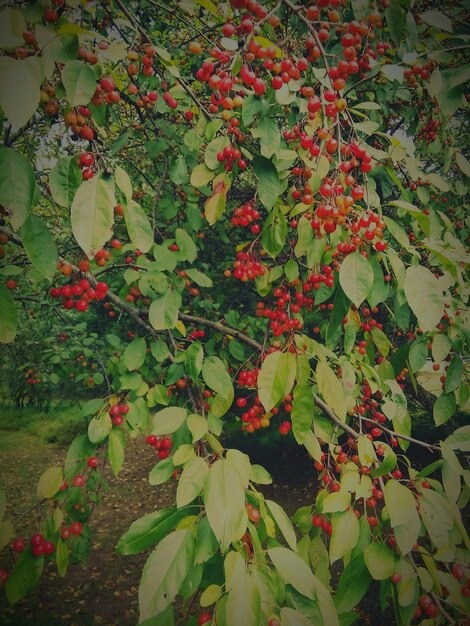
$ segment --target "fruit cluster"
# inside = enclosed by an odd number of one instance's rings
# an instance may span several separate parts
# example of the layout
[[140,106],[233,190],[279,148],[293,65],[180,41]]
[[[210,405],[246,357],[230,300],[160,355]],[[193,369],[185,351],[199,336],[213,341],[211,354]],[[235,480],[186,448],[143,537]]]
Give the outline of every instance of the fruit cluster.
[[241,153],[239,149],[233,146],[226,146],[223,150],[218,152],[216,156],[218,163],[224,163],[224,169],[227,171],[231,171],[236,160],[239,169],[246,169],[246,163],[241,157]]
[[240,226],[244,228],[249,228],[253,234],[259,234],[261,229],[259,224],[253,223],[260,219],[260,214],[253,206],[250,202],[238,207],[234,210],[234,214],[231,219],[231,224],[235,226]]
[[234,269],[233,276],[243,282],[247,282],[253,280],[257,277],[265,274],[265,268],[252,254],[243,252],[237,252],[236,259],[233,264]]
[[50,289],[50,296],[54,299],[58,299],[62,298],[61,305],[68,310],[74,308],[79,312],[83,312],[87,310],[91,301],[96,300],[105,300],[109,288],[107,284],[103,282],[98,282],[93,289],[90,283],[87,279],[81,279],[72,284],[67,284],[60,287],[54,287]]
[[154,448],[157,454],[159,460],[167,459],[171,452],[172,442],[169,437],[156,438],[158,437],[152,434],[146,437],[146,443]]
[[123,416],[129,412],[129,406],[124,403],[120,404],[115,404],[111,406],[109,410],[109,414],[111,418],[114,425],[119,426],[123,424],[124,418]]

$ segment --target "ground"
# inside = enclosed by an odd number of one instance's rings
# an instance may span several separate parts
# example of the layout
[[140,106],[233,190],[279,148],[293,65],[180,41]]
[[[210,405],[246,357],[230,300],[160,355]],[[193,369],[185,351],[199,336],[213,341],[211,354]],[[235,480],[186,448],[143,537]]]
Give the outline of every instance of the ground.
[[[128,442],[124,467],[117,480],[107,468],[105,473],[110,489],[104,493],[102,503],[94,509],[91,524],[93,540],[89,567],[72,566],[64,579],[58,576],[54,565],[50,564],[38,587],[28,597],[12,608],[7,605],[4,596],[0,595],[0,624],[15,626],[87,626],[102,624],[109,626],[127,626],[138,624],[137,592],[140,576],[147,554],[128,557],[121,557],[114,549],[119,538],[135,519],[154,510],[174,504],[175,482],[152,488],[148,482],[148,473],[155,461],[154,451],[138,439]],[[46,442],[39,435],[26,432],[1,430],[0,435],[0,453],[3,476],[9,477],[1,482],[6,484],[8,501],[15,511],[24,512],[35,502],[36,478],[49,466],[62,463],[65,455],[64,448]],[[316,480],[306,456],[292,464],[287,447],[282,455],[277,455],[272,471],[275,479],[273,484],[264,490],[266,497],[276,499],[290,514],[302,505],[313,503]],[[23,516],[24,523],[34,524],[34,513]],[[18,534],[31,532],[32,526],[17,527]],[[306,480],[306,472],[310,472],[311,480]]]

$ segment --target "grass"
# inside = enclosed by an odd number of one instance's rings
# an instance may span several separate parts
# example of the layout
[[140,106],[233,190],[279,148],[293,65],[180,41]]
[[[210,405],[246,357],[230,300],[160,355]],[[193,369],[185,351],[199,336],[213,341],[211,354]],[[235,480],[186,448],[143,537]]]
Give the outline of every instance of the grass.
[[31,407],[27,407],[20,409],[4,404],[0,404],[0,430],[24,432],[38,437],[46,443],[54,443],[60,446],[68,446],[76,435],[84,431],[86,427],[86,420],[81,414],[81,406],[77,403],[73,405],[59,404],[51,407],[49,412],[45,413],[43,409]]

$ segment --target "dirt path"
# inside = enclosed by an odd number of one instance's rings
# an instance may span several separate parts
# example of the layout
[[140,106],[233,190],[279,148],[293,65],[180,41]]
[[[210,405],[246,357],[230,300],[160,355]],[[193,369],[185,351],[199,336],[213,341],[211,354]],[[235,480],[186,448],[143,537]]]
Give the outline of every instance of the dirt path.
[[[103,495],[103,501],[94,511],[91,522],[92,543],[89,567],[71,566],[65,578],[60,578],[53,564],[49,564],[38,587],[27,597],[12,609],[7,605],[4,596],[0,592],[0,624],[14,626],[88,626],[101,624],[111,626],[134,626],[138,620],[137,593],[142,568],[148,554],[122,558],[114,549],[119,538],[134,520],[147,513],[174,504],[175,482],[153,488],[148,482],[148,473],[155,461],[154,451],[140,441],[130,440],[127,445],[125,466],[117,480],[107,468],[104,473],[110,488]],[[64,450],[53,445],[43,443],[39,438],[24,433],[0,431],[0,458],[3,481],[6,485],[8,502],[17,511],[24,511],[34,502],[37,479],[48,466],[62,463],[65,456]],[[290,514],[301,506],[314,501],[314,482],[305,482],[305,473],[296,479],[281,472],[275,484],[265,489],[266,498],[278,500]],[[31,533],[33,526],[21,528],[23,534]],[[35,520],[30,515],[23,518],[33,525]]]

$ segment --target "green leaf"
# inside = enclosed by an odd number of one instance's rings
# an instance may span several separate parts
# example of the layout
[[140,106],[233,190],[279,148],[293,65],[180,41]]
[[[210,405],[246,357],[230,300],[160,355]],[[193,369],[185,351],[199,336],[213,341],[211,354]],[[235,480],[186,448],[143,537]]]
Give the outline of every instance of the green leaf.
[[262,233],[262,244],[264,249],[272,258],[276,258],[283,248],[287,237],[287,222],[285,217],[280,208],[275,208],[264,222]]
[[61,75],[62,82],[66,91],[67,97],[71,106],[85,105],[88,104],[96,89],[97,84],[95,75],[91,67],[82,61],[76,60],[65,62]]
[[214,176],[214,172],[210,169],[204,164],[198,164],[194,169],[191,174],[190,180],[190,184],[194,187],[198,188],[203,187],[211,181]]
[[390,577],[395,572],[395,558],[393,552],[384,544],[373,542],[366,547],[364,553],[364,560],[371,575],[376,580],[384,580]]
[[44,563],[44,557],[34,557],[29,547],[21,553],[16,562],[5,585],[6,598],[11,605],[15,604],[30,592],[38,583],[43,571]]
[[444,30],[450,32],[453,30],[451,21],[445,14],[440,11],[434,10],[429,10],[420,14],[420,17],[425,23],[435,27],[440,30]]
[[139,588],[139,606],[141,622],[161,613],[164,609],[172,603],[178,593],[191,566],[194,550],[194,542],[192,530],[177,530],[164,538],[150,556],[144,567]]
[[38,58],[31,58],[20,60],[16,60],[3,55],[0,59],[0,105],[5,115],[11,124],[14,131],[23,127],[33,116],[38,106],[40,98],[40,88],[43,77],[42,66]]
[[281,577],[284,583],[292,585],[298,592],[312,600],[316,599],[316,592],[317,586],[321,584],[305,561],[296,553],[284,547],[275,547],[267,551],[268,555]]
[[278,526],[288,545],[293,551],[297,551],[297,539],[290,519],[281,506],[275,502],[267,499],[265,502],[277,526]]
[[461,382],[464,372],[464,366],[462,360],[456,353],[449,364],[448,369],[446,373],[445,390],[446,393],[450,393],[456,390],[459,386]]
[[181,294],[177,291],[169,289],[166,293],[154,299],[149,308],[149,320],[151,324],[156,330],[171,329],[175,327],[178,321],[178,315],[182,302]]
[[62,467],[51,467],[42,474],[39,480],[37,488],[37,496],[40,498],[52,498],[58,492],[63,479]]
[[121,555],[134,555],[145,551],[157,544],[173,530],[181,520],[191,514],[195,513],[198,510],[187,507],[183,510],[179,510],[174,508],[167,508],[147,514],[132,523],[128,530],[120,538],[116,548]]
[[251,130],[252,137],[260,139],[261,154],[263,157],[270,158],[278,152],[280,147],[280,133],[276,121],[268,117],[264,117],[259,122],[256,127]]
[[187,415],[187,409],[180,407],[168,407],[154,414],[152,420],[152,433],[158,436],[172,433],[179,429],[185,420]]
[[410,307],[417,318],[419,325],[424,332],[432,330],[439,322],[444,310],[444,300],[442,290],[438,281],[429,269],[423,266],[411,266],[407,268],[405,277],[404,288],[407,300]]
[[267,485],[272,483],[272,478],[268,472],[261,466],[254,463],[251,467],[250,480],[257,484],[263,484]]
[[178,246],[179,250],[182,260],[186,260],[192,263],[196,259],[197,255],[197,247],[192,238],[187,232],[180,228],[177,228],[175,234],[176,243]]
[[359,535],[359,522],[352,508],[343,512],[334,513],[332,516],[332,533],[329,553],[331,563],[347,555],[353,549],[357,542]]
[[205,382],[211,389],[225,398],[227,398],[231,396],[233,392],[233,387],[231,379],[222,360],[215,356],[210,356],[204,360],[202,368],[202,375]]
[[[281,626],[312,626],[312,621],[299,610],[288,607],[283,607],[280,612]],[[308,605],[312,607],[312,604]]]
[[318,362],[316,370],[316,378],[319,390],[326,403],[330,405],[333,410],[337,413],[340,418],[344,419],[348,408],[348,403],[341,383],[338,378],[329,365],[325,362]]
[[339,613],[349,613],[361,600],[369,588],[372,579],[365,564],[363,554],[359,554],[352,559],[344,570],[340,578],[334,599],[337,609]]
[[70,208],[76,192],[82,180],[82,176],[75,157],[61,157],[52,170],[49,177],[49,184],[52,196],[56,203],[65,208]]
[[393,528],[407,522],[414,517],[416,510],[416,504],[414,495],[408,488],[401,484],[396,480],[390,480],[386,483],[384,493],[385,503],[390,519],[390,523]]
[[252,123],[256,116],[258,114],[267,112],[269,109],[269,104],[264,100],[254,95],[250,94],[249,96],[244,99],[242,107],[242,120],[244,125],[248,126]]
[[69,547],[68,542],[59,537],[56,547],[56,560],[57,570],[60,577],[65,577],[68,567],[69,559]]
[[350,505],[351,497],[350,492],[341,490],[337,492],[330,493],[326,496],[323,502],[323,506],[322,513],[333,513],[345,511]]
[[371,335],[374,343],[380,351],[382,355],[386,357],[389,353],[392,344],[388,338],[385,333],[375,326],[371,330]]
[[240,626],[241,624],[248,626],[259,626],[260,622],[260,590],[255,579],[251,573],[247,571],[244,559],[240,554],[237,554],[230,582],[226,610],[226,622],[227,626]]
[[457,165],[465,176],[470,177],[470,163],[461,152],[456,152],[455,157]]
[[190,280],[194,282],[198,285],[204,287],[209,288],[213,287],[213,283],[212,279],[205,274],[196,269],[193,268],[185,270],[187,275]]
[[125,350],[123,355],[123,359],[124,363],[128,370],[132,371],[140,368],[143,364],[145,360],[146,356],[147,345],[144,338],[136,338],[127,346]]
[[174,471],[174,467],[172,458],[168,458],[164,460],[157,463],[151,471],[149,475],[149,484],[153,486],[162,484],[166,482],[172,475]]
[[32,264],[42,275],[51,281],[57,270],[58,254],[51,234],[45,222],[40,218],[31,214],[24,223],[21,230],[21,234],[24,247],[28,257]]
[[185,353],[185,360],[186,370],[189,376],[193,379],[197,379],[201,371],[204,357],[204,352],[202,346],[199,342],[193,342],[187,349]]
[[417,253],[414,247],[410,244],[408,236],[405,230],[394,220],[387,216],[384,219],[389,231],[401,246],[406,250],[412,254],[416,255]]
[[0,203],[11,211],[11,223],[14,229],[19,229],[26,219],[31,210],[35,191],[35,180],[33,170],[30,164],[23,156],[13,149],[0,146]]
[[295,356],[289,352],[284,353],[280,352],[273,352],[266,357],[262,364],[258,377],[258,393],[262,404],[267,412],[277,405],[281,400],[285,398],[292,388],[295,379],[296,371],[296,360]]
[[258,179],[258,197],[265,208],[270,211],[279,197],[281,190],[281,185],[277,171],[272,161],[262,156],[256,156],[253,161],[253,167],[255,174]]
[[13,49],[18,46],[23,46],[24,42],[23,33],[26,28],[25,16],[23,10],[12,8],[6,8],[0,12],[0,44],[3,49]]
[[112,428],[112,422],[108,413],[103,413],[101,417],[94,417],[90,422],[88,426],[88,437],[92,443],[100,443],[105,440],[108,436]]
[[124,448],[125,444],[124,435],[122,431],[118,429],[112,429],[109,435],[108,451],[108,455],[113,473],[117,476],[122,468],[124,461]]
[[[64,477],[69,482],[76,473],[80,464],[85,462],[89,457],[93,455],[97,447],[89,441],[87,434],[81,434],[74,438],[68,450],[65,461],[64,468]],[[100,399],[100,403],[102,404],[102,399]]]
[[293,403],[291,415],[293,434],[298,444],[303,444],[308,434],[312,429],[312,423],[315,407],[312,390],[308,384],[297,385],[294,389],[293,398]]
[[205,206],[205,215],[207,220],[210,225],[213,225],[223,214],[225,210],[226,206],[226,193],[221,192],[217,192],[207,199]]
[[341,287],[348,298],[358,307],[367,297],[372,287],[374,280],[374,274],[373,269],[368,260],[358,253],[350,253],[343,261],[340,267],[339,274],[339,279]]
[[405,21],[405,17],[400,5],[400,0],[391,0],[390,6],[384,12],[390,34],[391,37],[394,43],[398,45],[404,33]]
[[447,393],[443,392],[437,399],[434,404],[433,411],[433,416],[436,426],[439,426],[445,423],[452,417],[455,412],[456,408],[456,401],[454,393]]
[[409,355],[409,361],[413,372],[417,372],[421,370],[425,364],[427,360],[428,352],[426,343],[422,341],[414,341],[410,348]]
[[241,482],[236,468],[225,459],[219,459],[211,466],[208,479],[206,484],[204,496],[208,520],[213,531],[220,543],[223,553],[227,550],[232,542],[240,539],[246,530],[247,522],[244,487]]
[[112,235],[112,228],[114,221],[114,208],[116,203],[114,192],[114,183],[112,178],[105,178],[100,175],[86,181],[82,182],[75,195],[71,209],[71,215],[72,231],[77,242],[85,254],[90,258],[99,250]]
[[186,464],[180,477],[178,484],[176,496],[176,502],[179,509],[193,501],[204,489],[209,472],[208,466],[206,462],[203,458],[196,456]]
[[444,358],[448,355],[452,345],[451,341],[447,335],[443,334],[438,334],[434,336],[432,344],[432,356],[435,362],[440,363],[444,360]]
[[154,243],[154,239],[153,230],[149,218],[143,209],[138,203],[131,199],[124,207],[124,216],[127,230],[131,241],[134,247],[144,253],[148,252]]
[[13,341],[17,332],[18,321],[16,304],[14,299],[11,294],[10,290],[4,284],[0,284],[0,343],[9,343]]
[[454,524],[452,509],[448,500],[442,495],[431,489],[424,489],[420,501],[420,515],[432,542],[438,548],[442,547],[449,548],[449,534]]
[[188,181],[188,170],[186,162],[183,155],[179,155],[174,161],[170,168],[168,174],[170,179],[173,183],[177,185],[181,185]]

